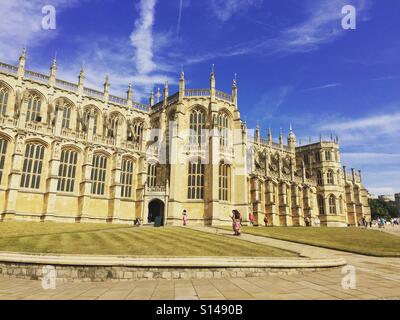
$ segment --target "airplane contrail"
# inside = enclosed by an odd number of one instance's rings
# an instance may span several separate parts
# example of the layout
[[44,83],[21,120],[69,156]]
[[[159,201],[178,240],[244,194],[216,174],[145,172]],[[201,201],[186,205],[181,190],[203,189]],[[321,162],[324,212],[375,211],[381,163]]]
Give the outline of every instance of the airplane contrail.
[[180,0],[179,12],[178,21],[176,34],[179,36],[181,25],[182,16],[183,6],[183,0]]

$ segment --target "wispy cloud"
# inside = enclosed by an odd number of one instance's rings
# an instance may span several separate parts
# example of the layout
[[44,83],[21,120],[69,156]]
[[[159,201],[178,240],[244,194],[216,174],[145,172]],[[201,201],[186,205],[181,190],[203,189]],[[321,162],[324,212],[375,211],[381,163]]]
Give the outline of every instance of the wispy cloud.
[[[306,17],[302,22],[288,26],[281,31],[277,36],[264,38],[259,37],[255,40],[239,43],[230,47],[223,48],[223,50],[203,53],[191,57],[187,60],[187,64],[192,64],[206,61],[222,57],[238,56],[252,54],[259,54],[271,56],[277,55],[282,56],[295,53],[315,51],[323,45],[334,41],[348,32],[342,29],[341,22],[343,16],[341,12],[343,6],[348,4],[348,0],[323,0],[317,3],[312,2],[311,6],[308,2],[308,7],[305,7]],[[255,1],[236,0],[226,1],[211,0],[216,8],[215,13],[219,16],[222,21],[227,21],[232,15],[243,6],[258,3]],[[354,0],[353,4],[357,9],[358,20],[363,20],[368,19],[367,13],[371,5],[371,0]]]
[[180,32],[182,19],[183,7],[183,0],[179,0],[179,8],[178,19],[176,33],[179,37]]
[[154,22],[155,8],[157,0],[141,0],[139,6],[140,15],[139,19],[135,23],[135,29],[130,37],[132,46],[135,48],[136,66],[137,71],[141,74],[148,74],[155,70],[156,66],[153,60],[153,28]]
[[400,79],[400,75],[388,75],[390,76],[386,76],[372,79],[374,81],[385,81],[394,80],[398,80]]
[[264,0],[211,0],[212,8],[216,16],[220,21],[225,22],[229,20],[233,15],[240,11],[252,6],[258,6],[262,4]]
[[301,90],[303,91],[313,91],[325,89],[332,88],[340,86],[342,86],[342,83],[330,83],[332,84],[328,84],[320,86],[310,88],[306,89]]

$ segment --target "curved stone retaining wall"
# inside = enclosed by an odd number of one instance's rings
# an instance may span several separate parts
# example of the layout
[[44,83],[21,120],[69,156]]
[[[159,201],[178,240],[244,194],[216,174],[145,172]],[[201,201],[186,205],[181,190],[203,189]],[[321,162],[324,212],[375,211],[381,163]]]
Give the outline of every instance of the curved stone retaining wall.
[[58,281],[89,281],[93,282],[165,279],[190,279],[213,278],[256,277],[271,275],[284,275],[293,274],[343,266],[347,262],[343,259],[310,259],[296,258],[290,259],[268,258],[226,258],[222,257],[180,258],[140,258],[122,257],[64,256],[24,255],[16,254],[0,253],[0,275],[9,277],[39,280],[46,276],[46,270],[55,270],[55,275]]

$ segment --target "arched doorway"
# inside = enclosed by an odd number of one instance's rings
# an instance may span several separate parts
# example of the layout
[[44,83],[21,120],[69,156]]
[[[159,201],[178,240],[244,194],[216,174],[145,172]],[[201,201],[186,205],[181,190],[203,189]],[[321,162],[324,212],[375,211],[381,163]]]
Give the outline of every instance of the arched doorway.
[[154,227],[159,227],[164,226],[164,204],[161,200],[157,199],[154,199],[149,203],[148,208],[148,223],[154,223]]

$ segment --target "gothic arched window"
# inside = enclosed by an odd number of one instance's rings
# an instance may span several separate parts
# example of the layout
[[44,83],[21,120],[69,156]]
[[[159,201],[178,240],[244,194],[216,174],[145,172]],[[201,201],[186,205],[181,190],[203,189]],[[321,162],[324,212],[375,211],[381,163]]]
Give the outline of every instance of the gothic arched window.
[[91,193],[94,195],[104,195],[105,193],[105,188],[107,168],[107,158],[105,155],[99,154],[95,154],[93,157],[92,165],[91,178],[92,184]]
[[200,109],[195,109],[191,111],[190,116],[190,144],[193,145],[203,145],[205,142],[205,137],[206,117],[205,112]]
[[63,192],[73,192],[75,183],[76,171],[77,166],[78,154],[76,151],[67,149],[66,150],[62,150],[61,154],[59,170],[57,190]]
[[91,113],[92,112],[94,119],[93,126],[92,131],[93,129],[93,134],[96,134],[97,130],[98,122],[98,112],[95,110],[92,111],[89,109],[85,111],[83,117],[83,131],[88,132]]
[[26,120],[28,123],[29,121],[36,122],[41,122],[41,115],[40,117],[41,111],[41,105],[42,101],[40,97],[36,94],[32,94],[29,96],[28,105]]
[[24,188],[39,189],[40,187],[40,182],[42,171],[43,163],[45,148],[42,144],[30,143],[26,145],[23,165],[20,187]]
[[5,86],[0,85],[0,115],[5,115],[6,113],[7,105],[8,101],[9,91]]
[[220,146],[226,147],[227,145],[228,147],[228,143],[229,123],[229,118],[227,114],[225,113],[220,113],[218,116],[218,129],[220,137]]
[[148,167],[147,184],[147,186],[151,188],[156,186],[157,174],[157,165],[155,164],[149,164]]
[[318,195],[318,203],[319,213],[320,215],[324,215],[325,213],[325,201],[322,195]]
[[134,164],[132,160],[128,159],[123,159],[122,163],[121,174],[121,197],[126,198],[131,198],[132,196],[133,175],[134,169]]
[[336,204],[336,197],[333,195],[332,194],[329,198],[329,206],[330,214],[335,214],[337,213]]

